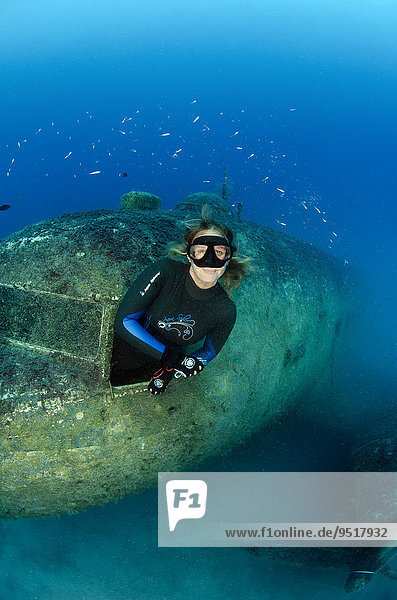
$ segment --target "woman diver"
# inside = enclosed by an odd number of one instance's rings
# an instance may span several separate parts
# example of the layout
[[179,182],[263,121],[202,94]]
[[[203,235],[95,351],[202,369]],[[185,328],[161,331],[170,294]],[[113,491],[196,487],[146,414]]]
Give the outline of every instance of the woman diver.
[[[115,318],[111,379],[112,385],[122,385],[150,379],[148,390],[153,394],[163,393],[173,377],[188,377],[198,374],[220,351],[234,326],[236,318],[236,308],[230,292],[240,286],[242,279],[252,271],[251,259],[235,256],[236,249],[233,245],[233,233],[226,225],[214,221],[206,204],[202,210],[200,224],[187,226],[184,236],[184,243],[172,246],[167,256],[183,255],[187,257],[189,265],[169,258],[162,259],[146,268],[130,287],[122,301]],[[188,347],[205,338],[204,344],[197,350],[190,352]],[[218,283],[220,278],[224,287]]]

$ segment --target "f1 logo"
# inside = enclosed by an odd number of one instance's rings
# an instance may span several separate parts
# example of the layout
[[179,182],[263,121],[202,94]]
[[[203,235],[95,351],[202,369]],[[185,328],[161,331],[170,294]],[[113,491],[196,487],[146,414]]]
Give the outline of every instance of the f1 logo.
[[207,491],[207,484],[202,480],[172,480],[167,482],[166,487],[167,508],[168,510],[169,530],[173,532],[179,520],[186,519],[195,519],[203,517],[206,511]]

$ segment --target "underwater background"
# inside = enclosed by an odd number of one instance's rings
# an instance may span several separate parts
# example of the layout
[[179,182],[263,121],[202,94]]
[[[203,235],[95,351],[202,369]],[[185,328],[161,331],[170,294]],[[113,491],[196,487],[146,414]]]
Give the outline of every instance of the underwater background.
[[[0,8],[0,237],[44,219],[69,212],[118,208],[121,195],[136,188],[159,195],[166,210],[192,192],[216,192],[226,171],[230,203],[243,205],[242,218],[264,224],[317,246],[348,264],[359,280],[358,323],[334,365],[332,382],[313,393],[312,404],[289,414],[233,452],[199,468],[213,471],[342,470],[350,450],[373,425],[395,414],[397,401],[397,243],[396,228],[397,206],[397,7],[394,0],[223,0],[181,1],[71,0],[67,3],[3,1]],[[0,522],[0,600],[70,599],[103,600],[230,598],[293,600],[300,598],[332,600],[346,597],[343,587],[347,569],[319,569],[261,560],[242,549],[157,549],[157,494],[153,490],[72,516]],[[362,598],[390,600],[397,595],[397,583],[380,575],[360,593]]]

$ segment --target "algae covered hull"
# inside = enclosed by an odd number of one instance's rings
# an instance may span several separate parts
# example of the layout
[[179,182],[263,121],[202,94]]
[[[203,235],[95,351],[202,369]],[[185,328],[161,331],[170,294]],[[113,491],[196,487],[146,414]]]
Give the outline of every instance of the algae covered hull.
[[172,211],[153,210],[97,211],[67,215],[30,226],[0,242],[0,353],[1,375],[0,402],[0,516],[9,517],[44,515],[75,511],[156,485],[158,471],[187,470],[242,441],[298,401],[329,368],[337,338],[345,322],[347,307],[344,267],[314,247],[254,223],[237,221],[229,214],[229,223],[244,254],[253,257],[259,269],[234,294],[238,312],[236,326],[222,351],[198,377],[172,382],[164,395],[154,397],[147,392],[145,383],[111,388],[109,378],[114,318],[122,296],[138,274],[149,264],[163,256],[167,243],[181,238],[185,205]]

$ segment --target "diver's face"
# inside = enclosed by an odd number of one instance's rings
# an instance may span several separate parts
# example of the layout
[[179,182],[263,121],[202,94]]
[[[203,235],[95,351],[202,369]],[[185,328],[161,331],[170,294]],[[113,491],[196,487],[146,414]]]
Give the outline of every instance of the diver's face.
[[[193,280],[200,289],[207,289],[213,287],[224,273],[230,261],[227,262],[224,266],[219,268],[205,267],[197,267],[188,255],[188,259],[190,263],[190,267],[189,272]],[[207,236],[224,236],[215,230],[203,230],[196,234],[192,241],[198,237],[206,235]]]

